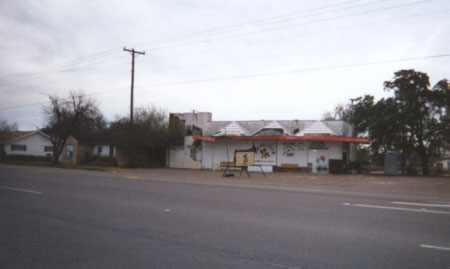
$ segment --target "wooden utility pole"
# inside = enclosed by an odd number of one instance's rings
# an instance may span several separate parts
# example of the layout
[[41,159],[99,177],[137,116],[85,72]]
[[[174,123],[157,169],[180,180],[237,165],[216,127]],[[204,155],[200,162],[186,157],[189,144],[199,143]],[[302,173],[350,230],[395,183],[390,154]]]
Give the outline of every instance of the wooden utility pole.
[[124,47],[123,50],[131,53],[132,57],[131,78],[131,83],[130,104],[130,138],[129,136],[130,142],[130,153],[129,158],[130,166],[133,166],[133,153],[134,149],[133,145],[133,117],[134,111],[133,113],[134,97],[134,72],[135,58],[135,54],[138,54],[145,55],[145,51],[139,52],[141,51],[137,51],[132,48],[131,50]]

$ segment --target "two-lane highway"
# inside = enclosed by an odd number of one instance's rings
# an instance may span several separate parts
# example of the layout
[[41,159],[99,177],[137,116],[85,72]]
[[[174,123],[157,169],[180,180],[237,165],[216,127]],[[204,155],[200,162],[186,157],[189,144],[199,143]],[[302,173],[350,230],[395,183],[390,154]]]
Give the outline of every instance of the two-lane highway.
[[357,195],[353,192],[321,189],[308,190],[292,186],[231,183],[225,180],[196,181],[192,179],[147,177],[143,180],[136,180],[134,176],[107,173],[10,166],[1,165],[0,170],[0,264],[5,268],[111,267],[152,268],[403,268],[448,268],[450,264],[450,197],[438,197],[415,194],[383,195]]

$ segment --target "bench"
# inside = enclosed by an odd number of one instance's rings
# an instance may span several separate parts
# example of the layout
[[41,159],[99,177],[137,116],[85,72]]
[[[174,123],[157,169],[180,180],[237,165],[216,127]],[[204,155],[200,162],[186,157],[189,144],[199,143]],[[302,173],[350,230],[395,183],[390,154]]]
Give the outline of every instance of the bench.
[[[250,175],[248,171],[248,166],[237,166],[235,162],[231,162],[221,161],[220,164],[220,169],[225,168],[224,172],[223,172],[222,176],[226,176],[228,171],[229,172],[230,172],[230,168],[235,168],[240,169],[240,177],[244,171],[246,173],[249,178],[250,176]],[[253,166],[259,166],[264,177],[265,177],[265,174],[263,170],[261,165],[250,165]]]
[[299,165],[297,164],[285,163],[283,163],[279,166],[282,168],[294,169],[298,169],[299,167]]

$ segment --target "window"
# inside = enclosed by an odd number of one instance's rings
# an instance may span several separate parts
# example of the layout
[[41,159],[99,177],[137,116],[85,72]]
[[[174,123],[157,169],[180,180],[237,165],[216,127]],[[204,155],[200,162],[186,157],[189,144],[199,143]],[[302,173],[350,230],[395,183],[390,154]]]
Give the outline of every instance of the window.
[[11,151],[26,151],[26,145],[22,145],[12,144],[11,147]]
[[44,146],[44,152],[53,152],[53,147],[51,146]]
[[68,158],[72,158],[73,154],[73,145],[67,145],[66,148],[66,157]]
[[98,149],[97,149],[99,156],[102,152],[102,146],[98,146]]

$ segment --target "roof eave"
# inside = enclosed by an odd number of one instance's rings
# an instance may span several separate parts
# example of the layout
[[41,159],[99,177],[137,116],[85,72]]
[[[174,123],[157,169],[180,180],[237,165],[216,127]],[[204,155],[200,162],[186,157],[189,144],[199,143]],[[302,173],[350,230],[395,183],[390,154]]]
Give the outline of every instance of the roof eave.
[[295,141],[299,140],[310,141],[330,141],[341,142],[358,143],[362,143],[366,144],[370,143],[370,140],[366,138],[353,137],[337,136],[229,136],[213,137],[201,136],[197,135],[192,138],[196,140],[201,140],[205,141],[214,142],[218,139],[242,140],[282,140]]

